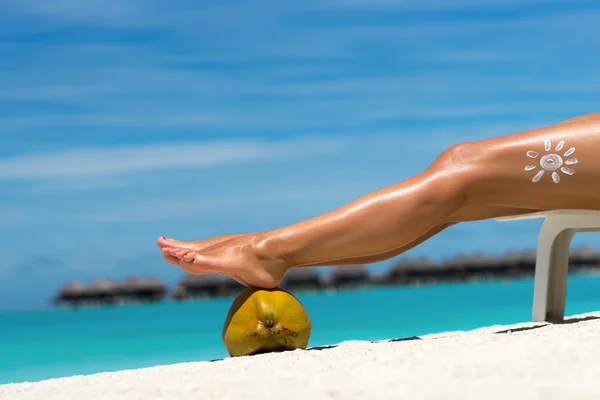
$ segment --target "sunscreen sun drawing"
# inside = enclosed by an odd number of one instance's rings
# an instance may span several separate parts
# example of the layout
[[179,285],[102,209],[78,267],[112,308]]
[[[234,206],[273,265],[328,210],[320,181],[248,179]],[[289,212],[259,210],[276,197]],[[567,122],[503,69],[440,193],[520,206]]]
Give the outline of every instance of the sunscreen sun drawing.
[[[565,151],[562,156],[558,154],[563,148],[565,144],[565,141],[560,141],[556,146],[554,150],[556,152],[551,152],[552,148],[552,142],[547,139],[544,142],[544,146],[546,154],[541,157],[539,161],[540,170],[535,174],[531,181],[535,183],[540,181],[546,171],[551,172],[552,181],[556,184],[560,182],[561,177],[558,171],[570,176],[576,172],[575,170],[566,166],[578,164],[578,158],[567,158],[575,152],[575,147],[572,147]],[[526,152],[527,158],[536,159],[539,157],[538,151],[530,150]],[[524,167],[525,171],[533,171],[539,166],[535,164],[531,164]]]

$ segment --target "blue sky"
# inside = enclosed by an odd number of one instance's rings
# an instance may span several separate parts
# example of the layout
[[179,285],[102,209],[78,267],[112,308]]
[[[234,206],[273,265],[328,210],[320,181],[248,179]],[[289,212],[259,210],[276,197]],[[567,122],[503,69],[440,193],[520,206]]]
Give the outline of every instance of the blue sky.
[[[600,90],[600,5],[596,1],[560,0],[315,0],[293,1],[39,0],[0,0],[0,250],[0,309],[41,308],[60,285],[71,278],[86,281],[101,276],[119,279],[131,274],[153,274],[172,284],[182,277],[181,271],[163,261],[153,242],[158,235],[188,239],[273,228],[329,211],[367,192],[404,179],[426,167],[445,147],[457,142],[506,134],[598,110]],[[479,251],[498,254],[510,249],[533,249],[540,221],[501,223],[487,221],[456,226],[406,254],[410,257],[427,256],[435,259]],[[595,235],[578,235],[573,244],[599,244]],[[379,273],[389,262],[372,266]]]

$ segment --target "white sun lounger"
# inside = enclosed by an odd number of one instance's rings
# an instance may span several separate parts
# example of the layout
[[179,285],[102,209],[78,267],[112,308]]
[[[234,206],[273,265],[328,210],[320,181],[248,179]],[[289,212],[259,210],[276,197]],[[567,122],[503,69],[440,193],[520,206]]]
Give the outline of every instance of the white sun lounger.
[[534,322],[560,322],[564,319],[568,267],[570,243],[575,233],[582,232],[600,232],[600,212],[583,210],[554,210],[522,215],[496,218],[497,221],[505,221],[538,218],[546,218],[540,229],[538,239],[535,272],[532,318]]

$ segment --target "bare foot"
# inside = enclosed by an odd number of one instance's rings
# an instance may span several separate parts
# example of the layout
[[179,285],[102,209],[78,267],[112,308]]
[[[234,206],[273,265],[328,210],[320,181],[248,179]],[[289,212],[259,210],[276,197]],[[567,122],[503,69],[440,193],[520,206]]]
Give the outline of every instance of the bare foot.
[[172,247],[183,249],[187,249],[196,251],[200,251],[217,243],[236,237],[241,236],[241,234],[237,234],[235,235],[226,235],[216,236],[211,238],[193,241],[181,241],[174,239],[168,239],[161,236],[157,241],[157,245],[162,249],[163,257],[170,263],[179,266],[179,259],[171,255],[166,249]]
[[194,242],[184,242],[171,239],[159,238],[157,242],[161,248],[166,259],[170,262],[179,266],[186,271],[192,274],[200,274],[217,273],[227,275],[246,285],[269,288],[276,287],[280,282],[289,267],[288,263],[280,256],[272,245],[258,234],[246,234],[242,235],[235,235],[221,236]]
[[[166,261],[181,268],[190,274],[201,275],[210,272],[198,272],[195,268],[191,268],[190,264],[183,262],[178,258],[171,255],[170,247],[176,247],[182,249],[187,249],[197,251],[199,251],[220,242],[241,235],[220,235],[212,238],[187,242],[174,239],[168,239],[164,237],[160,237],[157,241],[158,246],[162,249],[162,254]],[[228,273],[227,275],[245,286],[249,286],[249,284],[237,275]]]

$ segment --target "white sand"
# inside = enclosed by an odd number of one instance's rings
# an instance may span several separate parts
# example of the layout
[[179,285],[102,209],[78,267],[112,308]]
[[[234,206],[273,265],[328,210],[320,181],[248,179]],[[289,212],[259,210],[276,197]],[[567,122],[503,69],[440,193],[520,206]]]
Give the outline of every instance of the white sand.
[[418,340],[373,343],[356,341],[345,342],[333,349],[289,352],[231,359],[215,362],[199,362],[49,380],[35,383],[0,385],[0,399],[94,400],[99,399],[171,399],[175,400],[192,399],[276,399],[280,400],[295,399],[479,399],[600,399],[600,312],[572,317],[570,323],[554,325],[529,323],[516,325],[509,328],[535,328],[507,333],[497,333],[510,327],[495,326],[467,332],[456,332],[425,336]]

